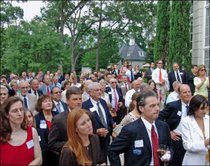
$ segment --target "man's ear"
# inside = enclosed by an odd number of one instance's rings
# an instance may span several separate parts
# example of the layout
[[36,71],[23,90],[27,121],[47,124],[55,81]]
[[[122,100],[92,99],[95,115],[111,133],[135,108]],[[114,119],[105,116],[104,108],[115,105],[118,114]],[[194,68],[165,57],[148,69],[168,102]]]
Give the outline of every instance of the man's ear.
[[137,106],[137,109],[141,115],[142,111],[143,112],[144,107],[142,106]]

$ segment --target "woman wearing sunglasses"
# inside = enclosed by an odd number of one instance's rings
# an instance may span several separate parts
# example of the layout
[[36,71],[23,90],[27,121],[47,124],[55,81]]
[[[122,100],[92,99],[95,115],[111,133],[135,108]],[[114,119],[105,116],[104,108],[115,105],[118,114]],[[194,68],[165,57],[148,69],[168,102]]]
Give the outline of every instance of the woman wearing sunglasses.
[[197,77],[194,78],[195,91],[194,95],[198,95],[197,94],[204,96],[207,100],[208,98],[208,88],[210,87],[209,82],[209,80],[207,76],[206,75],[206,69],[204,65],[200,65],[199,64],[198,69]]

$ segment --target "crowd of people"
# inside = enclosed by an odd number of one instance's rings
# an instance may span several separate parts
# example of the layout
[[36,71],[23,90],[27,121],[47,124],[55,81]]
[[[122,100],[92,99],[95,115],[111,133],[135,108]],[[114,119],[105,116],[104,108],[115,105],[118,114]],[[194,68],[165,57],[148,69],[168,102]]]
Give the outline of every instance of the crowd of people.
[[111,69],[102,72],[98,71],[91,73],[82,73],[79,77],[75,72],[62,74],[61,70],[58,69],[55,73],[38,71],[38,73],[30,72],[22,72],[21,76],[12,72],[9,76],[2,75],[0,79],[0,165],[59,165],[63,166],[68,165],[76,166],[78,165],[91,166],[100,165],[104,166],[109,164],[115,166],[125,165],[130,166],[153,165],[157,166],[164,165],[176,166],[183,165],[209,165],[210,157],[209,109],[210,95],[210,76],[207,76],[205,65],[192,65],[190,73],[180,69],[178,63],[173,63],[173,70],[169,72],[163,68],[163,61],[159,60],[156,64],[151,63],[149,68],[145,72],[141,71],[139,65],[133,66],[126,61],[122,67],[115,64]]

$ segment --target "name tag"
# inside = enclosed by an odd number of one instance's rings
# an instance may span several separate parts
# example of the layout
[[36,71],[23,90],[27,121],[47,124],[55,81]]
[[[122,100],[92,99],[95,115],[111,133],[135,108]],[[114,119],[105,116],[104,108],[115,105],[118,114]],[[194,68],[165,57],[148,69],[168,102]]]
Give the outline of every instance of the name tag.
[[137,140],[134,142],[134,146],[135,148],[144,147],[143,140]]
[[93,107],[91,108],[90,109],[91,112],[93,112],[97,110]]
[[133,149],[133,154],[136,155],[141,155],[142,154],[142,150],[140,149]]
[[46,124],[45,120],[41,120],[40,123],[40,128],[42,129],[46,129],[47,128],[47,124]]
[[26,143],[28,149],[32,148],[34,145],[34,144],[33,140],[31,140]]
[[179,110],[177,113],[178,116],[181,116],[182,114],[181,110],[180,112]]

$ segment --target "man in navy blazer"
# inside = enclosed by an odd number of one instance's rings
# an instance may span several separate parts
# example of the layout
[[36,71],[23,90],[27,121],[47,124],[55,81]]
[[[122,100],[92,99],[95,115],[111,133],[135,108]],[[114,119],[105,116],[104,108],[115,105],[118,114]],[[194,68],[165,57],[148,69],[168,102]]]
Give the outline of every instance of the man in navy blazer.
[[39,80],[35,78],[30,81],[30,86],[31,88],[28,92],[35,95],[37,98],[38,100],[40,96],[44,94],[43,93],[39,88]]
[[[71,87],[67,90],[66,95],[66,100],[68,105],[68,109],[63,112],[58,114],[59,115],[54,116],[52,120],[52,124],[51,128],[49,132],[48,139],[49,148],[53,153],[57,154],[57,162],[59,161],[59,156],[63,146],[64,146],[68,139],[67,134],[67,121],[68,113],[75,108],[79,107],[80,108],[82,104],[82,92],[80,88],[75,87]],[[55,164],[59,165],[57,163]]]
[[[124,107],[124,103],[123,94],[121,89],[117,84],[117,79],[113,78],[111,78],[109,82],[110,82],[110,86],[106,87],[105,91],[109,96],[110,103],[112,104],[112,111],[115,111],[117,112],[116,123],[119,124],[125,115],[126,113],[126,108]],[[114,96],[114,92],[116,92],[117,104],[117,109],[116,111],[115,105]]]
[[170,166],[181,166],[183,158],[184,158],[185,150],[183,147],[181,135],[181,127],[180,125],[181,119],[187,116],[188,112],[189,103],[192,97],[191,91],[189,85],[185,84],[181,84],[178,90],[180,100],[168,103],[165,108],[161,111],[158,118],[163,121],[164,121],[168,124],[170,129],[170,133],[172,141],[173,157],[171,161],[170,162]]
[[98,82],[94,82],[88,85],[88,89],[90,96],[90,98],[86,101],[82,103],[82,108],[83,108],[92,112],[92,116],[94,120],[94,124],[93,124],[96,130],[96,134],[98,135],[100,139],[100,143],[102,151],[103,156],[105,162],[107,158],[107,149],[109,145],[110,141],[110,136],[112,132],[113,127],[115,127],[114,121],[113,120],[109,111],[109,109],[106,103],[102,98],[101,100],[101,88],[102,88]]
[[173,88],[173,83],[174,81],[178,81],[182,83],[182,84],[186,84],[187,82],[187,75],[185,71],[183,71],[179,70],[179,65],[176,61],[174,64],[173,62],[173,71],[169,72],[168,75],[169,84],[170,88],[169,86],[169,90],[171,93],[174,89]]
[[[141,92],[140,96],[137,99],[137,110],[141,113],[141,117],[137,120],[128,124],[128,125],[124,126],[122,130],[110,146],[108,150],[109,159],[111,165],[116,166],[120,166],[121,164],[119,154],[124,153],[125,157],[124,166],[132,166],[155,165],[161,165],[162,161],[158,157],[158,145],[162,144],[167,146],[170,150],[171,142],[170,137],[170,133],[167,123],[157,120],[159,112],[160,111],[158,98],[154,92],[150,90],[146,90]],[[155,145],[154,141],[154,137],[152,135],[156,132],[156,139],[157,141]],[[169,158],[164,161],[170,160],[170,156]]]
[[60,113],[65,111],[68,110],[68,107],[66,103],[65,103],[61,100],[62,96],[61,94],[62,92],[60,87],[54,86],[56,87],[53,87],[51,91],[51,95],[53,100],[53,111]]

